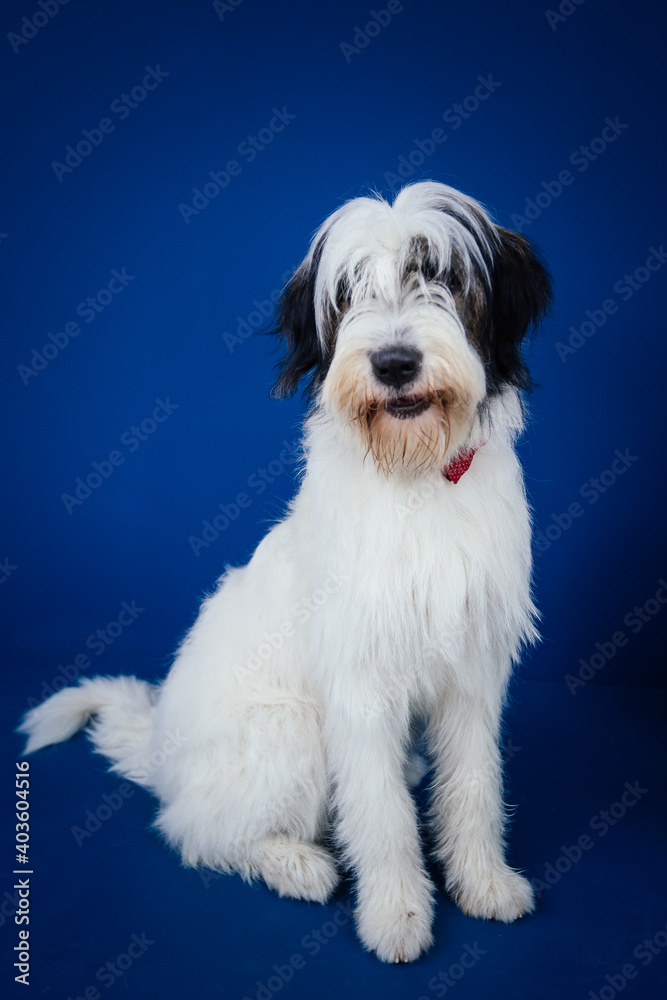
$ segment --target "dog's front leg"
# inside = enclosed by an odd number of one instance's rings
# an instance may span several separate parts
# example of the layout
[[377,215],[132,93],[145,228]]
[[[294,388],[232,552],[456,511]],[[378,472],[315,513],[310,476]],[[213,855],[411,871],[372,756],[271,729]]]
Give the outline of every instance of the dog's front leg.
[[334,798],[338,839],[357,876],[356,924],[362,943],[386,962],[412,961],[432,943],[433,888],[424,868],[414,803],[405,783],[404,725],[387,711],[376,713],[361,710],[362,699],[352,697],[348,691],[346,700],[336,699],[326,713],[325,726],[328,758],[334,782]]
[[499,734],[503,695],[490,689],[476,694],[452,690],[443,699],[431,721],[429,732],[430,747],[435,760],[435,777],[431,813],[437,844],[437,853],[445,869],[447,889],[466,914],[481,918],[493,918],[509,922],[534,909],[534,894],[529,882],[506,864],[504,856],[505,809],[502,794],[502,766],[499,744]]

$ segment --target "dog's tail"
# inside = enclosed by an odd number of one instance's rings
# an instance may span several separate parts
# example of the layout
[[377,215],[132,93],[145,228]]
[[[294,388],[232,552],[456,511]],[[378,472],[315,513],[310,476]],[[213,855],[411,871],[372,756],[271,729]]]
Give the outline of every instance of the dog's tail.
[[112,760],[111,770],[140,784],[149,786],[149,775],[146,765],[151,746],[153,712],[158,688],[132,676],[84,678],[77,686],[62,689],[31,710],[24,717],[17,731],[29,736],[24,753],[31,753],[48,745],[65,741],[90,723],[89,735],[97,751]]

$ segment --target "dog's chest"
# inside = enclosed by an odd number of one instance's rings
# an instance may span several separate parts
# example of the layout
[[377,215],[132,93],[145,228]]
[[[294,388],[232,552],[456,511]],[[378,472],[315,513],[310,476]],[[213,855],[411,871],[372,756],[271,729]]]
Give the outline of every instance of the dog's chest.
[[511,589],[510,558],[499,551],[508,533],[492,522],[507,516],[505,510],[494,510],[494,501],[489,497],[484,501],[473,480],[455,485],[437,475],[407,482],[378,477],[339,479],[306,498],[314,558],[314,580],[332,573],[344,581],[316,626],[319,633],[329,616],[326,641],[329,647],[355,642],[386,662],[404,663],[418,654],[421,662],[432,653],[434,661],[441,662],[444,655],[461,660],[474,632],[493,625],[488,618],[503,611],[491,596]]

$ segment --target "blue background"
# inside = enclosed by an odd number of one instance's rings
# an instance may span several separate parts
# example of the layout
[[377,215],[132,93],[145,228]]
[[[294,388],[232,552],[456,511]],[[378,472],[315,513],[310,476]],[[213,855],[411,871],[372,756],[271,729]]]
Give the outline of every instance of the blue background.
[[[436,997],[432,982],[476,942],[486,954],[448,993],[465,997],[585,997],[618,988],[620,967],[633,961],[639,974],[627,982],[627,997],[656,997],[667,978],[667,955],[657,955],[644,967],[632,951],[667,925],[660,772],[663,768],[665,610],[654,598],[667,571],[664,541],[664,268],[638,274],[631,296],[625,282],[667,238],[664,192],[664,15],[649,1],[562,3],[566,15],[551,23],[541,2],[407,2],[358,52],[343,48],[384,4],[243,1],[218,13],[210,2],[69,2],[24,44],[9,39],[40,7],[6,0],[0,15],[3,143],[1,228],[3,353],[1,403],[5,433],[0,603],[5,621],[2,794],[10,797],[20,741],[10,733],[27,706],[77,674],[77,653],[91,661],[78,675],[132,673],[151,679],[161,676],[201,597],[227,563],[243,563],[295,490],[295,467],[277,457],[297,436],[303,401],[270,399],[276,357],[269,337],[242,337],[303,255],[312,232],[343,200],[376,189],[391,196],[399,163],[412,163],[410,181],[426,177],[453,184],[481,200],[503,225],[521,228],[541,245],[555,278],[555,308],[529,355],[538,387],[521,451],[536,522],[536,588],[545,640],[520,668],[508,717],[507,764],[510,800],[520,805],[511,835],[511,859],[539,880],[635,780],[648,791],[543,892],[537,914],[511,927],[469,920],[441,895],[433,951],[410,968],[386,968],[361,951],[348,921],[313,954],[302,941],[350,900],[347,883],[327,908],[285,901],[235,878],[206,879],[183,869],[148,829],[155,803],[139,788],[79,847],[71,830],[120,786],[80,738],[32,758],[32,990],[55,997],[82,996],[101,966],[126,950],[133,932],[155,942],[109,989],[138,996],[265,997],[337,996]],[[13,799],[3,800],[2,981],[11,985]],[[219,194],[186,222],[180,208],[233,158],[242,168]],[[124,460],[70,513],[62,498],[116,450]],[[134,278],[89,323],[75,310],[123,268]],[[115,126],[67,173],[52,168],[105,117]],[[125,601],[144,610],[97,655],[85,643],[117,618]],[[122,118],[111,106],[157,66],[168,75]],[[240,491],[251,502],[206,546],[192,545],[223,505],[230,512]],[[251,161],[242,143],[270,124],[276,108],[294,116]],[[442,117],[491,75],[495,90],[464,118]],[[617,309],[565,354],[559,347],[611,298]],[[605,149],[595,142],[585,171],[576,151],[601,135],[607,117],[627,125]],[[73,321],[81,331],[37,372],[36,355]],[[129,429],[150,417],[159,398],[176,406],[164,423],[144,425],[142,442]],[[297,952],[306,962],[288,981],[268,979]],[[609,473],[617,451],[630,456],[621,475]],[[582,664],[591,682],[572,686]],[[440,127],[447,138],[436,146],[428,137]],[[559,191],[557,177],[565,169],[573,179]]]

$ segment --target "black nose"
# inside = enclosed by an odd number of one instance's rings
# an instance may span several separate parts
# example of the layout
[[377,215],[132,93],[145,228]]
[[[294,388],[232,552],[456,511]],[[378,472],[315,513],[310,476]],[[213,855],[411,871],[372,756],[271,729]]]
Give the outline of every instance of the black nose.
[[421,365],[422,356],[420,352],[414,348],[403,346],[394,346],[377,351],[371,355],[370,359],[374,374],[379,380],[386,385],[398,388],[405,385],[414,379]]

